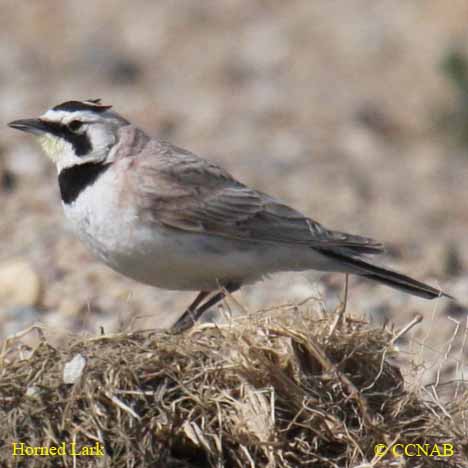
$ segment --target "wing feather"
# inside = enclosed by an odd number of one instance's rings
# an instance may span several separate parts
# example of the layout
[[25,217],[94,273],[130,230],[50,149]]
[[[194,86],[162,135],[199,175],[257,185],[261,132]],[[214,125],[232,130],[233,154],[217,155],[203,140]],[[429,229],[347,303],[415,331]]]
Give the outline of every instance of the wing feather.
[[137,187],[139,200],[140,216],[147,220],[177,229],[251,241],[257,241],[302,244],[323,248],[337,249],[343,253],[354,255],[382,253],[383,245],[369,238],[326,229],[321,224],[267,195],[243,185],[221,168],[185,150],[166,144],[152,140],[140,155],[132,173],[137,179],[133,185]]

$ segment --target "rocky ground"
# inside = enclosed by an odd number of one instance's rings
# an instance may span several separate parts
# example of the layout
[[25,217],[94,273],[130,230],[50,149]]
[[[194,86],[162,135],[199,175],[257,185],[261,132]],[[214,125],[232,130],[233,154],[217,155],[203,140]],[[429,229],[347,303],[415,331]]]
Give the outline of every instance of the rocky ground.
[[[289,2],[233,0],[220,2],[162,1],[2,2],[0,21],[0,170],[2,211],[0,221],[0,335],[8,336],[40,320],[57,340],[71,332],[127,329],[170,325],[191,299],[193,294],[163,291],[136,284],[98,264],[70,232],[61,213],[54,169],[29,138],[5,127],[11,119],[35,116],[62,100],[99,97],[152,134],[161,136],[225,166],[235,177],[281,199],[332,228],[369,235],[388,244],[387,264],[440,287],[461,299],[460,307],[445,301],[427,302],[357,279],[351,279],[348,311],[367,315],[377,322],[389,319],[401,327],[418,311],[426,318],[410,337],[412,355],[428,363],[427,381],[433,379],[441,365],[453,375],[462,376],[466,319],[468,240],[468,162],[466,108],[468,89],[465,85],[468,4],[462,1],[442,2],[435,0],[420,2],[355,0],[347,2],[295,0]],[[282,274],[235,294],[236,301],[249,310],[286,302],[301,301],[320,292],[325,297],[327,310],[332,310],[340,298],[343,277],[328,276],[317,286],[315,274]]]

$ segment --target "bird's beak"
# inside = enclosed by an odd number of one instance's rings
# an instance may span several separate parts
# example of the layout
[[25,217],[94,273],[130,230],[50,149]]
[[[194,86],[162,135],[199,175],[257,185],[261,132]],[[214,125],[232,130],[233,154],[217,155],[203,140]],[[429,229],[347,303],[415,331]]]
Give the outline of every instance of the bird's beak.
[[16,120],[9,123],[8,126],[15,129],[26,132],[38,135],[42,134],[48,131],[47,123],[40,119],[19,119],[21,120]]

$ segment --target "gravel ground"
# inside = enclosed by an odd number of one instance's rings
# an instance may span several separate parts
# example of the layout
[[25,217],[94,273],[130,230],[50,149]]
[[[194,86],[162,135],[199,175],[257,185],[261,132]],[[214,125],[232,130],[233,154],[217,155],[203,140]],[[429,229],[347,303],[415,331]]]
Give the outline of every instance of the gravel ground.
[[[464,247],[468,240],[468,149],[456,141],[451,125],[440,125],[446,116],[462,115],[461,93],[440,66],[453,49],[466,49],[468,4],[462,1],[443,2],[432,0],[421,2],[353,0],[348,2],[295,0],[289,2],[233,0],[220,2],[162,1],[11,2],[2,0],[0,23],[0,171],[2,210],[0,225],[0,336],[8,336],[40,319],[58,340],[70,332],[96,332],[100,325],[108,332],[120,329],[170,325],[191,299],[193,294],[163,291],[136,284],[98,264],[69,231],[61,211],[54,169],[31,140],[3,125],[12,119],[35,116],[62,100],[99,97],[153,135],[159,135],[225,166],[235,177],[290,204],[332,228],[371,236],[388,244],[387,264],[445,289],[465,303],[468,292],[468,252]],[[460,375],[466,324],[466,308],[443,301],[429,303],[358,279],[351,279],[348,309],[379,322],[389,319],[402,326],[418,311],[426,318],[409,339],[426,361],[432,357],[452,373]],[[281,274],[234,295],[247,310],[302,299],[321,292],[331,310],[340,298],[343,278],[333,275],[316,284],[316,274]],[[427,375],[430,381],[438,369],[436,364]],[[444,357],[450,344],[452,357]]]

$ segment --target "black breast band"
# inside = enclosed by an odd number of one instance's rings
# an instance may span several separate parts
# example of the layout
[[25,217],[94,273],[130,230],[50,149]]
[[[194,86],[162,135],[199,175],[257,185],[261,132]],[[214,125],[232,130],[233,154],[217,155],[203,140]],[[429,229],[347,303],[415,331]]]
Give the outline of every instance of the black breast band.
[[[111,163],[100,163],[88,162],[63,169],[58,176],[58,180],[62,199],[65,204],[69,204],[73,202],[85,188],[94,183],[98,177],[110,167]],[[100,203],[98,199],[96,203]]]

